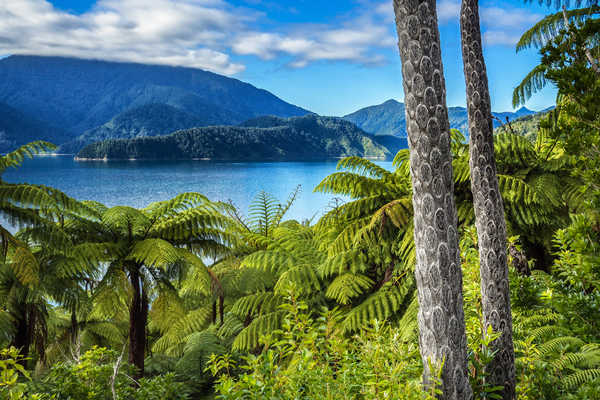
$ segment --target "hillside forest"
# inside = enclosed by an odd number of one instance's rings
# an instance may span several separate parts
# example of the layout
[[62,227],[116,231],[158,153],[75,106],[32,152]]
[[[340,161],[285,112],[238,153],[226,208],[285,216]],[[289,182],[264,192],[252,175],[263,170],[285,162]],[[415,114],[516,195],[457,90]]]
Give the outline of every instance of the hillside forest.
[[[485,63],[483,57],[477,0],[463,0],[460,19],[469,134],[449,128],[435,0],[394,0],[404,87],[409,148],[396,152],[391,172],[357,155],[340,159],[337,170],[312,190],[340,197],[319,220],[290,221],[285,215],[301,191],[299,187],[283,200],[261,192],[247,210],[191,192],[138,209],[125,206],[108,207],[95,201],[71,198],[53,187],[0,181],[0,208],[5,226],[0,226],[0,397],[4,399],[144,400],[199,399],[600,399],[600,21],[597,0],[577,3],[579,8],[569,8],[569,1],[547,1],[557,8],[523,35],[516,49],[537,48],[542,60],[514,89],[515,109],[547,84],[558,88],[556,107],[537,118],[505,125],[494,133]],[[0,173],[20,166],[26,158],[56,148],[46,141],[34,141],[0,157]]]

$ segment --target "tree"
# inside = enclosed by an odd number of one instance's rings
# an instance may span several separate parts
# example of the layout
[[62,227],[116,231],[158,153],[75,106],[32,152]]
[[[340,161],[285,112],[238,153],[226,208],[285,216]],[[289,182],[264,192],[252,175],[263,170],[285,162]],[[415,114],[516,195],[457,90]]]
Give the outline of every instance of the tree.
[[69,240],[62,228],[65,216],[85,217],[91,215],[91,209],[54,188],[29,184],[14,184],[3,181],[1,176],[7,168],[18,168],[26,157],[30,158],[37,154],[55,149],[54,145],[40,140],[24,145],[12,152],[0,157],[0,215],[14,227],[22,229],[15,234],[0,225],[0,236],[1,254],[3,262],[0,266],[0,303],[2,307],[1,313],[9,317],[10,324],[6,332],[12,344],[19,349],[25,359],[29,354],[31,344],[35,346],[39,358],[43,360],[47,336],[47,324],[52,308],[50,301],[61,304],[76,297],[81,291],[79,285],[82,269],[89,265],[81,257],[77,243]]
[[[546,16],[526,32],[522,36],[517,44],[517,52],[531,47],[542,48],[559,35],[561,31],[571,29],[578,23],[582,23],[588,20],[597,20],[600,13],[600,8],[597,0],[576,0],[572,1],[578,6],[585,5],[585,7],[567,10],[567,7],[571,5],[571,0],[538,0],[539,4],[545,3],[550,7],[553,3],[557,8],[562,7],[561,11]],[[532,95],[545,87],[549,82],[554,83],[547,77],[548,65],[542,62],[531,70],[513,92],[513,106],[516,107],[525,103]],[[600,74],[600,62],[597,43],[598,39],[595,31],[585,39],[581,49],[595,74]],[[534,0],[525,0],[527,4]]]
[[507,400],[515,398],[515,377],[514,348],[512,336],[512,321],[506,247],[506,232],[504,208],[498,181],[494,150],[493,124],[485,61],[482,50],[478,0],[462,0],[460,20],[464,72],[467,91],[467,103],[470,138],[470,161],[471,183],[479,248],[483,322],[485,331],[490,327],[502,335],[492,343],[496,353],[492,361],[487,367],[492,385],[503,386],[502,397]]
[[453,171],[451,162],[449,125],[435,0],[395,0],[394,4],[405,95],[411,173],[413,188],[414,230],[416,253],[416,263],[415,272],[418,292],[420,349],[424,365],[424,382],[426,386],[434,385],[432,368],[442,367],[441,380],[442,399],[454,398],[472,399],[472,391],[467,378],[467,355],[462,290],[462,277],[458,244],[457,217],[453,188]]
[[128,309],[129,329],[129,362],[137,368],[137,377],[143,376],[145,352],[147,341],[147,322],[151,303],[157,320],[163,320],[164,325],[170,323],[173,310],[182,307],[175,285],[189,275],[195,275],[197,286],[206,293],[210,293],[211,279],[201,257],[209,257],[226,251],[227,236],[223,230],[230,220],[221,213],[225,205],[211,202],[200,193],[183,193],[170,200],[153,203],[143,209],[121,206],[109,208],[94,202],[85,203],[96,212],[94,218],[73,218],[65,221],[65,230],[104,254],[102,275],[95,289],[93,298],[95,307],[91,315],[112,320]]
[[[2,180],[2,174],[9,168],[16,168],[20,166],[25,158],[31,158],[35,155],[56,148],[53,144],[41,141],[37,141],[26,144],[20,147],[14,151],[0,157],[0,215],[12,225],[24,225],[38,220],[38,214],[27,209],[32,207],[38,209],[42,207],[49,208],[53,206],[53,200],[49,197],[47,192],[41,187],[25,184],[12,184]],[[0,248],[2,257],[6,257],[9,247],[19,246],[19,244],[9,230],[0,225]]]

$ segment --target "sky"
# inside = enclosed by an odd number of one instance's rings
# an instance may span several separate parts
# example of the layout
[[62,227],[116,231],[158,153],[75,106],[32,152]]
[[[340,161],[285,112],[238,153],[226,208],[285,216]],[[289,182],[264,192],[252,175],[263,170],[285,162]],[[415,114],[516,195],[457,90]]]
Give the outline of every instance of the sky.
[[[322,115],[342,116],[363,107],[381,103],[389,99],[403,100],[402,79],[391,0],[39,0],[0,0],[0,55],[23,54],[53,55],[194,67],[233,77],[267,90],[287,101]],[[515,45],[521,34],[543,17],[554,10],[519,0],[480,0],[480,14],[493,111],[512,111],[512,90],[539,61],[539,53],[534,49],[516,53]],[[460,0],[438,0],[438,15],[449,106],[465,106],[465,95],[458,16]],[[556,91],[549,87],[533,97],[525,106],[538,111],[554,104]]]

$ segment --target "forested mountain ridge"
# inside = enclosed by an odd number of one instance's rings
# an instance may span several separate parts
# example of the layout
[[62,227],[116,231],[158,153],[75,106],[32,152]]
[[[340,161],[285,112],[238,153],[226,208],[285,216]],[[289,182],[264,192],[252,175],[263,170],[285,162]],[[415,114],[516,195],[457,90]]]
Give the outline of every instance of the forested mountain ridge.
[[[392,99],[381,104],[367,107],[347,115],[342,118],[354,123],[366,132],[375,135],[393,135],[402,137],[406,137],[405,104]],[[448,107],[448,114],[451,128],[457,129],[468,135],[467,109],[463,107]],[[507,116],[511,120],[527,115],[535,114],[536,112],[523,107],[514,112],[493,112],[494,116],[498,118],[505,124]],[[498,120],[494,120],[494,127],[498,127],[502,125]]]
[[534,141],[539,129],[540,120],[547,115],[548,111],[543,111],[538,113],[530,115],[523,116],[518,118],[503,126],[496,129],[496,134],[507,133],[515,133],[522,136]]
[[200,119],[203,125],[236,124],[253,117],[264,115],[274,115],[285,117],[305,115],[308,111],[284,101],[267,91],[238,80],[202,70],[190,68],[78,59],[74,58],[34,56],[11,56],[0,60],[0,102],[4,102],[24,113],[34,115],[45,123],[63,128],[73,138],[88,130],[103,125],[124,111],[147,104],[160,103],[175,107]]
[[403,144],[401,140],[393,138],[385,143],[361,130],[351,123],[339,118],[308,115],[303,117],[282,118],[266,117],[248,121],[241,126],[224,126],[202,127],[179,131],[166,136],[147,137],[124,140],[108,140],[85,146],[78,155],[78,159],[207,159],[230,160],[257,160],[274,159],[295,160],[335,158],[355,155],[376,158],[391,158]]
[[94,142],[110,139],[126,139],[150,136],[165,135],[179,130],[202,126],[206,126],[206,120],[166,104],[154,103],[140,106],[125,111],[99,127],[88,130],[74,140],[60,146],[60,151],[64,153],[77,153],[85,146]]
[[50,141],[64,141],[69,137],[68,133],[56,127],[39,120],[33,116],[16,109],[5,103],[0,102],[0,154],[8,152],[25,143],[40,139]]

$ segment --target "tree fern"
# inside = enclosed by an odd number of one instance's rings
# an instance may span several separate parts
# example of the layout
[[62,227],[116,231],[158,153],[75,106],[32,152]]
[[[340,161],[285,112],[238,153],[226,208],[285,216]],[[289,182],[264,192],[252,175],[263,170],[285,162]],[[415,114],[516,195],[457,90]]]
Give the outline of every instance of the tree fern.
[[345,305],[349,304],[352,299],[362,295],[372,287],[375,283],[368,277],[360,274],[350,273],[346,273],[337,276],[329,285],[326,292],[327,297],[335,300],[340,304]]
[[[539,48],[543,47],[546,43],[557,35],[561,29],[565,29],[565,19],[562,11],[545,17],[524,33],[517,44],[517,52],[532,47]],[[600,13],[600,9],[596,6],[574,9],[565,11],[568,20],[571,24],[575,24],[588,18],[593,18],[593,15]]]
[[270,334],[281,326],[281,322],[285,313],[283,310],[278,310],[273,312],[261,315],[256,318],[238,334],[233,342],[232,347],[233,351],[246,351],[256,349],[260,344],[260,339],[266,335]]
[[406,299],[414,288],[414,281],[411,279],[406,279],[398,285],[389,285],[375,292],[359,305],[353,308],[347,315],[342,323],[343,330],[352,332],[358,330],[373,320],[385,321],[394,315],[399,310],[400,310]]

